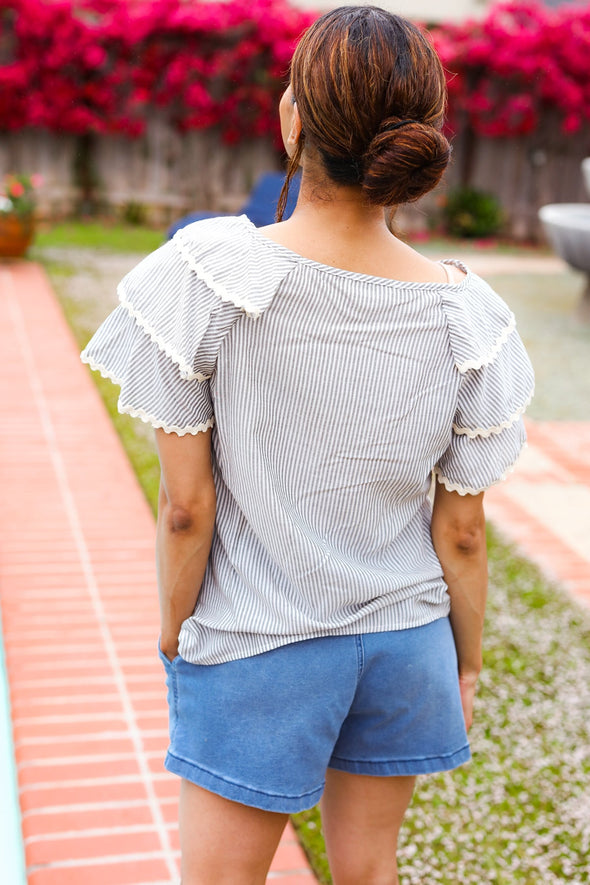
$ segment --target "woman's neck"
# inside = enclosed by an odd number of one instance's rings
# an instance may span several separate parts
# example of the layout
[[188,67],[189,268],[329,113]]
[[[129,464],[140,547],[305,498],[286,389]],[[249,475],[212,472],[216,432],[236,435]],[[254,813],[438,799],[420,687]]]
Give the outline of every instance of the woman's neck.
[[298,202],[292,215],[288,220],[260,229],[263,235],[298,254],[323,264],[354,272],[395,279],[439,282],[447,279],[441,267],[415,252],[391,233],[386,222],[386,213],[383,207],[370,205],[364,198],[360,187],[341,186],[312,174],[306,163],[304,167]]
[[299,196],[292,218],[308,229],[312,228],[321,231],[331,231],[338,236],[357,235],[370,236],[367,231],[388,233],[385,221],[384,211],[382,207],[370,205],[366,200],[359,186],[338,185],[317,172],[314,164],[304,165]]
[[312,257],[311,253],[332,258],[327,263],[335,263],[340,267],[349,255],[364,251],[363,244],[374,245],[376,238],[384,243],[391,243],[392,237],[385,222],[385,215],[382,207],[370,205],[365,199],[359,186],[344,186],[333,183],[323,175],[317,175],[315,165],[306,163],[304,166],[298,200],[291,217],[286,221],[264,229],[270,237],[288,243],[293,250]]

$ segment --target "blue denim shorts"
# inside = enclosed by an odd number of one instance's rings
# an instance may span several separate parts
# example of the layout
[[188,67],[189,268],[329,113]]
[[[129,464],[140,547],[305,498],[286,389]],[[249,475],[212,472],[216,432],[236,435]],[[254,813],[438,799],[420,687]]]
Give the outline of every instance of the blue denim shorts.
[[170,744],[165,763],[167,770],[230,800],[274,812],[293,813],[314,806],[322,795],[327,767],[372,776],[418,775],[454,768],[471,758],[459,695],[456,652],[448,617],[423,626],[399,631],[316,638],[289,644],[259,655],[217,665],[194,665],[177,656],[172,663],[160,652],[166,671],[170,720]]

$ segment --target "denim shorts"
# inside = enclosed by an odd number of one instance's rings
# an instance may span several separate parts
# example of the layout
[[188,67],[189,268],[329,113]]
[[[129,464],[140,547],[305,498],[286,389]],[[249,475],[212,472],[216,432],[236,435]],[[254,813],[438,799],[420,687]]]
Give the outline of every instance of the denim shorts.
[[165,763],[166,769],[225,798],[269,811],[292,813],[312,807],[322,795],[327,767],[358,774],[378,776],[416,775],[452,769],[470,758],[459,693],[456,652],[448,617],[423,626],[397,631],[309,639],[282,646],[262,654],[217,665],[194,665],[177,656],[172,663],[160,652],[166,671],[170,720],[170,744]]

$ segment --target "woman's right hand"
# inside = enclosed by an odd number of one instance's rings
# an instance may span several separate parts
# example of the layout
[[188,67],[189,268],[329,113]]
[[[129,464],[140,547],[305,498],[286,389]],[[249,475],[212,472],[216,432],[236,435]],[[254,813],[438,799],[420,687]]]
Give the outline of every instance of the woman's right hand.
[[162,633],[160,640],[160,649],[162,653],[169,661],[173,661],[178,654],[179,641],[178,636],[175,638],[166,638]]
[[216,500],[211,460],[211,430],[182,436],[157,429],[156,440],[161,469],[157,530],[156,554],[160,603],[160,648],[164,656],[171,661],[177,656],[179,635],[183,622],[191,616],[194,610],[208,562],[215,522]]

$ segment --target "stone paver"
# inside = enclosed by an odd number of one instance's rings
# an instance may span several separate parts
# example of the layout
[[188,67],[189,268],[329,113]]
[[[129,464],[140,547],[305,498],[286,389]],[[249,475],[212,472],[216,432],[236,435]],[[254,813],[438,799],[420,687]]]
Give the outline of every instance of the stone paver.
[[[162,761],[167,743],[164,678],[156,652],[158,612],[154,564],[154,520],[93,383],[79,359],[78,350],[41,268],[33,264],[0,265],[0,402],[4,419],[0,428],[0,480],[3,504],[0,510],[0,595],[27,874],[29,885],[144,885],[179,881],[176,815],[178,780],[163,769]],[[269,879],[289,885],[315,881],[290,826],[277,852]]]

